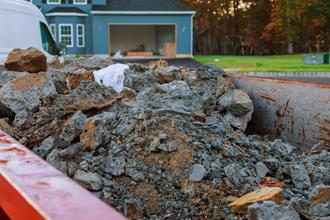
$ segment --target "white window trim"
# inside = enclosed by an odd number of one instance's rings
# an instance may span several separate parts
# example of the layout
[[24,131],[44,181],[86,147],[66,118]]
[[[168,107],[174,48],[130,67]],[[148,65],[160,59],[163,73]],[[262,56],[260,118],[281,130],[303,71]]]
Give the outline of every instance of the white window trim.
[[82,2],[76,2],[76,0],[73,0],[73,4],[80,5],[87,5],[87,0],[84,0],[83,4]]
[[[77,24],[76,27],[76,40],[77,46],[78,48],[82,48],[85,47],[85,25],[83,24]],[[78,35],[78,28],[81,27],[82,27],[83,32],[82,35]],[[79,39],[77,38],[82,37],[83,39],[82,45],[79,45]]]
[[[69,45],[65,45],[68,47],[72,48],[74,45],[73,29],[73,24],[59,24],[59,42],[61,42],[62,36],[61,31],[61,27],[66,26],[70,26],[71,30],[71,36],[70,34],[71,40],[71,44]],[[69,35],[64,35],[67,36]]]
[[58,13],[54,12],[56,13],[47,13],[46,16],[76,16],[87,17],[88,15],[89,14],[81,13]]
[[50,24],[49,26],[51,31],[54,26],[54,33],[52,32],[50,33],[54,36],[53,37],[55,40],[56,41],[57,30],[56,29],[56,24]]
[[47,4],[56,5],[57,5],[61,4],[61,0],[56,0],[59,2],[49,2],[49,0],[47,0]]

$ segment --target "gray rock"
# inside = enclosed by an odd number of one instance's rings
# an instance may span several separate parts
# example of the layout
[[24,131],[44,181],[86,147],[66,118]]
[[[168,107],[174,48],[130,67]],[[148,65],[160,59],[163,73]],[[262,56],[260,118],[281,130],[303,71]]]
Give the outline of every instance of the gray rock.
[[231,125],[231,126],[240,130],[245,131],[247,127],[248,123],[252,118],[252,116],[253,112],[250,112],[242,116],[236,116],[232,114],[229,112],[227,112],[224,117],[224,119],[228,121]]
[[293,146],[287,143],[283,143],[282,140],[278,139],[277,139],[269,144],[271,149],[274,153],[279,154],[281,156],[288,156],[293,152],[294,148]]
[[120,121],[116,128],[113,132],[115,134],[116,134],[120,135],[125,136],[129,135],[133,130],[135,126],[137,121],[132,117],[122,117],[120,120]]
[[139,182],[144,180],[145,179],[144,175],[145,174],[141,171],[134,170],[134,171],[128,173],[128,176],[132,178],[134,181]]
[[51,136],[47,138],[40,144],[40,146],[33,149],[33,151],[41,157],[45,159],[49,153],[50,154],[56,147],[55,144],[55,138],[52,136]]
[[142,111],[149,111],[157,113],[165,112],[171,112],[181,114],[190,115],[196,112],[200,112],[202,108],[202,103],[200,99],[199,101],[198,95],[193,92],[189,87],[187,83],[183,81],[173,81],[173,82],[152,87],[140,93],[137,97],[138,102],[140,103],[140,107]]
[[87,118],[81,111],[77,111],[71,118],[69,118],[63,126],[62,132],[60,136],[61,138],[70,143],[80,135],[84,128],[84,123]]
[[262,178],[266,176],[269,171],[265,164],[261,163],[263,162],[259,162],[255,165],[255,169],[258,177]]
[[45,159],[53,150],[54,149],[67,148],[69,145],[70,144],[61,139],[53,137],[54,136],[50,136],[44,140],[39,146],[34,148],[33,151],[43,158]]
[[308,175],[307,171],[304,165],[302,164],[295,164],[291,165],[291,178],[293,183],[295,187],[296,188],[301,190],[308,189],[311,185],[310,179]]
[[275,202],[271,201],[264,201],[260,203],[255,203],[249,206],[248,209],[248,215],[250,220],[300,220],[299,214],[292,208],[287,206],[281,205],[277,205]]
[[104,112],[100,114],[87,119],[85,122],[84,128],[84,132],[80,135],[81,142],[85,144],[85,148],[92,150],[102,146],[104,146],[109,143],[111,138],[111,134],[108,128],[109,127],[115,122],[116,116],[114,113],[108,112]]
[[16,79],[15,78],[29,74],[28,72],[18,72],[5,70],[0,73],[0,89],[6,84],[12,80]]
[[173,141],[169,141],[168,143],[160,144],[158,148],[161,150],[168,152],[176,151],[178,149],[179,145],[179,144]]
[[192,168],[192,170],[189,177],[190,180],[196,182],[200,182],[205,176],[207,171],[206,170],[203,165],[199,164],[194,164]]
[[280,161],[275,158],[270,158],[268,159],[267,159],[264,161],[263,162],[269,170],[273,171],[274,172],[279,168],[280,162]]
[[13,123],[14,126],[19,128],[23,128],[26,123],[27,125],[27,122],[29,118],[30,114],[28,110],[23,110],[19,112],[15,115],[15,117]]
[[233,115],[238,117],[254,111],[254,106],[252,101],[250,98],[244,91],[235,89],[227,93],[219,98],[218,103],[218,104]]
[[330,215],[330,186],[323,185],[319,185],[315,187],[314,187],[312,191],[310,193],[308,197],[309,197],[309,201],[310,205],[309,209],[309,213],[316,217],[325,217]]
[[44,73],[38,74],[29,74],[17,77],[16,79],[11,81],[4,86],[0,90],[0,103],[7,108],[13,112],[17,114],[23,111],[30,112],[37,109],[41,103],[40,101],[42,97],[57,93],[56,89],[54,85],[51,76]]
[[65,174],[67,174],[68,170],[67,162],[62,159],[58,149],[54,149],[50,154],[49,153],[46,159],[47,162],[60,171]]
[[110,155],[106,158],[105,163],[105,171],[115,176],[119,176],[125,173],[125,168],[126,164],[124,155],[120,154],[121,155]]
[[238,185],[240,182],[242,167],[237,163],[233,163],[228,165],[224,168],[224,169],[226,177],[230,180],[229,181],[235,185]]
[[101,177],[97,174],[96,173],[86,172],[81,170],[77,170],[73,178],[76,181],[81,185],[86,188],[90,190],[97,191],[101,189],[102,187],[102,181]]
[[217,78],[218,76],[222,76],[225,73],[223,69],[214,64],[205,64],[207,65],[202,65],[198,68],[197,73],[198,78],[204,79],[208,79]]
[[73,158],[76,155],[83,150],[84,146],[81,142],[77,143],[60,151],[59,154],[60,152],[61,157],[71,159],[69,158]]
[[75,66],[88,70],[98,70],[104,68],[108,66],[112,63],[110,60],[104,59],[101,57],[97,55],[95,55],[93,56],[88,58],[84,58],[78,59],[74,61]]

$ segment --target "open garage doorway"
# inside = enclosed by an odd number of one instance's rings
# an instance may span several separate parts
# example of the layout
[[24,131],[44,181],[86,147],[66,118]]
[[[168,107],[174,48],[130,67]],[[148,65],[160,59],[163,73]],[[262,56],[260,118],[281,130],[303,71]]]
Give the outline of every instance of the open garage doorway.
[[111,57],[116,58],[116,59],[121,58],[125,59],[130,58],[134,59],[137,58],[176,58],[176,25],[167,25],[145,24],[141,25],[115,24],[109,24],[109,49]]

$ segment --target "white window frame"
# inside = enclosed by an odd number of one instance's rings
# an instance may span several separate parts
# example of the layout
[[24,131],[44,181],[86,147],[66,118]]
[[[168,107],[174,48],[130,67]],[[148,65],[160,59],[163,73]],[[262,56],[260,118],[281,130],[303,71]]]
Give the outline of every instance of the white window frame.
[[[59,24],[59,42],[63,41],[62,40],[62,37],[71,37],[71,43],[70,45],[66,45],[66,46],[71,48],[72,47],[74,46],[74,42],[73,31],[73,24]],[[62,35],[61,30],[61,28],[64,26],[69,26],[71,29],[71,35]]]
[[76,0],[73,0],[73,4],[80,5],[87,5],[87,0],[84,0],[84,2],[76,2]]
[[[49,25],[51,33],[53,36],[53,37],[55,40],[56,42],[57,37],[56,39],[57,32],[56,28],[56,24],[51,24]],[[54,31],[55,32],[52,32],[52,28]]]
[[[81,48],[85,47],[85,25],[83,24],[77,24],[76,27],[76,39],[77,47]],[[77,34],[79,33],[78,30],[78,29],[80,27],[82,27],[82,35]],[[79,44],[79,37],[82,37],[82,43],[84,44],[80,45]]]
[[57,2],[51,2],[48,0],[47,0],[47,4],[51,4],[56,5],[61,4],[61,0],[57,0]]

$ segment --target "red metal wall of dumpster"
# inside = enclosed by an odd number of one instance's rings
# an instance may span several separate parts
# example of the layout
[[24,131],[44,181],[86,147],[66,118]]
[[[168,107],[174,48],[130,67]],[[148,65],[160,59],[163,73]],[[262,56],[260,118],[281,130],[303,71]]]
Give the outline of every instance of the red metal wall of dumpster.
[[25,220],[51,219],[54,220],[89,220],[93,219],[102,220],[109,220],[107,219],[120,220],[125,219],[121,214],[97,198],[41,159],[25,147],[0,130],[0,219]]

